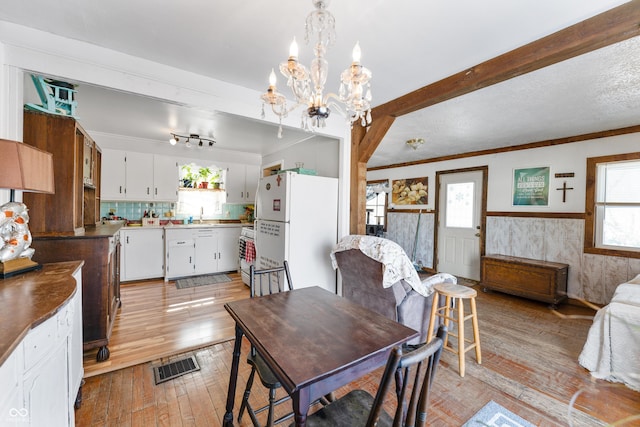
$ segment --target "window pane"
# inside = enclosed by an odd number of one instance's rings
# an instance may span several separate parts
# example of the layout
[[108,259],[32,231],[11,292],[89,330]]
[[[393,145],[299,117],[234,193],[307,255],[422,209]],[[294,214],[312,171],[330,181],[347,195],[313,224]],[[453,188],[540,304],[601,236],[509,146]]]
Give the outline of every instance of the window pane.
[[473,228],[474,182],[468,182],[466,183],[461,183],[447,184],[446,227]]
[[640,229],[640,206],[634,207],[612,207],[608,206],[604,208],[604,217],[602,227],[602,244],[609,246],[620,246],[634,248],[640,247],[640,233],[636,232]]
[[640,203],[640,162],[636,161],[630,161],[626,162],[619,162],[606,164],[605,193],[604,200],[599,197],[598,201],[605,201],[608,203]]

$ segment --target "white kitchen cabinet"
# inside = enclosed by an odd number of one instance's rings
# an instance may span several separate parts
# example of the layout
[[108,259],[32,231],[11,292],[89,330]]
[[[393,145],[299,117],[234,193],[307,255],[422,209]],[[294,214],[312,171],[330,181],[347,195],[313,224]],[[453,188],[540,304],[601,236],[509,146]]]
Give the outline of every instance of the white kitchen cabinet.
[[126,182],[127,186],[126,193],[126,198],[130,200],[153,200],[153,189],[154,185],[153,180],[153,155],[147,153],[127,152],[126,157]]
[[173,157],[168,156],[154,155],[153,176],[153,182],[154,188],[153,199],[157,201],[178,201],[179,174],[179,168],[177,160]]
[[225,188],[227,195],[226,203],[254,203],[256,190],[258,185],[260,167],[256,165],[230,164],[227,168],[225,183]]
[[195,252],[195,263],[194,274],[198,275],[214,273],[218,270],[218,259],[219,255],[218,244],[218,234],[217,229],[211,228],[201,228],[199,229],[194,229],[193,233]]
[[138,280],[163,277],[164,273],[164,233],[162,228],[122,228],[120,232],[122,250],[120,254],[121,258],[120,281]]
[[218,232],[218,256],[217,271],[221,272],[228,271],[237,271],[239,267],[239,239],[242,228],[240,227],[220,227],[216,229]]
[[43,426],[75,426],[74,407],[83,376],[82,323],[82,283],[81,268],[73,276],[76,282],[76,290],[72,298],[58,310],[56,314],[31,329],[0,367],[0,425]]
[[101,168],[101,200],[124,200],[126,197],[126,152],[118,150],[103,149],[102,153]]
[[181,277],[229,271],[238,271],[238,244],[241,227],[216,227],[201,227],[165,229],[165,237],[166,243],[165,260],[166,266],[165,279],[169,280]]
[[192,229],[165,229],[165,239],[166,243],[165,258],[166,268],[165,275],[165,279],[172,279],[180,277],[189,276],[194,274],[195,243],[192,237]]
[[101,179],[103,183],[102,192],[102,200],[161,201],[177,201],[179,172],[177,161],[172,156],[155,155],[147,153],[129,152],[118,150],[103,150],[102,157],[102,171]]

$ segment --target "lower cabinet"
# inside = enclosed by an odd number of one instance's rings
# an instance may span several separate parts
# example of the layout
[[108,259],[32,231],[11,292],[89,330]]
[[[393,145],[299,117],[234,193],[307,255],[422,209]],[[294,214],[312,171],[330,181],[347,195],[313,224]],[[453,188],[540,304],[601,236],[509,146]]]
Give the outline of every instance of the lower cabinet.
[[69,236],[44,236],[34,237],[31,247],[35,248],[34,261],[41,263],[53,263],[81,259],[85,261],[82,271],[82,292],[83,350],[88,350],[98,348],[96,359],[100,362],[108,359],[110,354],[108,345],[117,311],[121,304],[120,297],[120,251],[119,226],[106,226],[102,227],[87,228],[85,235]]
[[166,266],[165,279],[168,280],[187,276],[207,274],[228,271],[236,271],[238,267],[238,241],[242,227],[203,227],[188,229],[165,229],[165,238],[166,242],[165,259]]
[[75,426],[75,414],[74,409],[81,385],[83,375],[82,356],[82,272],[78,270],[74,277],[77,285],[75,294],[57,313],[29,331],[5,362],[0,367],[0,425],[41,426]]
[[121,248],[120,277],[121,281],[139,280],[164,277],[164,232],[162,228],[131,228],[120,230]]

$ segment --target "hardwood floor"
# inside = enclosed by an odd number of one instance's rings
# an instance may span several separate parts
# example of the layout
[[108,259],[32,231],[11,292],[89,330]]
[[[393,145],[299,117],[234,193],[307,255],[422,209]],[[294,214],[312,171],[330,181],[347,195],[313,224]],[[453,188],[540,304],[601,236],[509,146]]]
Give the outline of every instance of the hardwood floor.
[[[589,309],[563,305],[558,311],[570,317],[558,317],[543,304],[503,294],[478,292],[478,310],[482,350],[482,365],[477,365],[472,351],[467,354],[467,371],[464,378],[459,377],[456,355],[446,351],[443,355],[432,393],[428,424],[436,426],[460,426],[489,401],[493,400],[537,426],[590,426],[605,425],[627,418],[627,422],[615,425],[640,425],[640,394],[621,385],[593,379],[577,362],[591,322],[587,317],[594,313]],[[95,375],[101,368],[84,368],[94,373],[87,377],[83,390],[84,400],[76,415],[76,426],[220,426],[224,414],[233,342],[218,338],[218,343],[186,353],[196,355],[201,370],[158,385],[154,384],[152,367],[175,360],[178,356],[159,358],[160,354],[170,354],[163,347],[179,348],[182,343],[198,347],[204,340],[203,336],[232,338],[233,325],[221,303],[232,298],[248,297],[247,288],[237,279],[225,289],[207,286],[190,290],[191,296],[182,298],[173,283],[147,282],[123,286],[123,308],[120,319],[116,320],[120,342],[112,341],[110,367],[129,366],[104,374]],[[375,393],[381,372],[377,371],[337,391],[339,397],[355,386]],[[244,360],[249,345],[244,339],[234,413],[237,417],[241,392],[250,370]],[[189,313],[175,318],[157,305],[163,295],[185,308],[180,311]],[[256,384],[251,398],[264,402],[267,398],[264,388]],[[216,298],[206,307],[196,307],[197,299]],[[136,344],[126,343],[124,329],[135,338]],[[390,395],[385,402],[387,410],[392,411],[393,399]],[[238,426],[251,426],[249,418],[245,415]],[[285,403],[277,409],[280,414],[291,407]],[[217,334],[210,330],[215,326],[227,331]],[[132,366],[134,360],[153,360]],[[213,320],[206,320],[203,308]],[[195,320],[189,327],[188,318]],[[147,355],[136,358],[135,353]]]
[[249,288],[243,284],[238,273],[229,273],[232,282],[176,290],[175,281],[153,280],[123,283],[121,287],[121,297],[122,305],[117,315],[109,344],[110,358],[106,361],[98,363],[95,358],[98,349],[85,352],[83,362],[85,378],[138,364],[147,362],[189,350],[200,348],[234,338],[234,323],[223,306],[226,302],[249,297]]

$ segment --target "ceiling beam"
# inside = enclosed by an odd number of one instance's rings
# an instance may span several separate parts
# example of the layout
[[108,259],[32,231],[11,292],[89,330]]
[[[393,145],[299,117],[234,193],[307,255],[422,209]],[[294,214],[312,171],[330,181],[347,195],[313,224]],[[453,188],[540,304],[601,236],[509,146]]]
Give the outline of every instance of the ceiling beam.
[[377,116],[389,115],[398,117],[436,104],[504,81],[639,35],[640,35],[640,1],[634,0],[627,3],[494,58],[400,97],[373,109]]
[[[365,183],[359,182],[366,179],[366,164],[373,154],[393,122],[392,118],[398,117],[542,68],[619,42],[640,35],[640,0],[633,0],[629,2],[516,49],[376,107],[372,111],[373,123],[368,132],[363,132],[358,124],[354,125],[352,132],[351,156],[352,160],[351,179],[351,233],[364,235],[366,216],[366,204]],[[376,125],[376,121],[382,121],[381,125]]]

